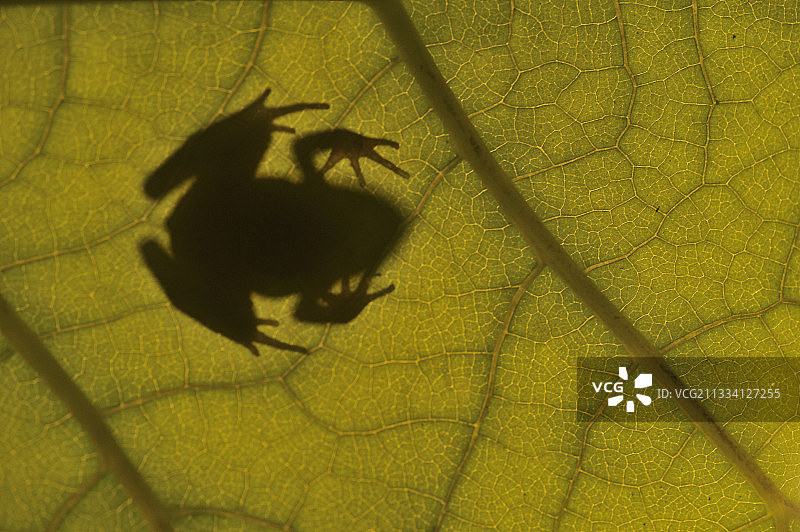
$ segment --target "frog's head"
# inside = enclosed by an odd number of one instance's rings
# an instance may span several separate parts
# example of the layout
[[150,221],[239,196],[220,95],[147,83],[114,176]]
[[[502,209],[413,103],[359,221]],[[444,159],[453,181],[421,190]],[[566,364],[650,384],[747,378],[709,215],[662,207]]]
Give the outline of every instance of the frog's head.
[[161,198],[189,177],[197,177],[198,183],[213,183],[227,186],[255,179],[256,170],[268,147],[274,131],[294,133],[291,127],[273,123],[278,117],[308,109],[327,109],[330,105],[323,103],[300,103],[277,107],[268,107],[264,104],[271,91],[267,89],[243,109],[195,133],[147,178],[144,185],[145,193],[152,199]]

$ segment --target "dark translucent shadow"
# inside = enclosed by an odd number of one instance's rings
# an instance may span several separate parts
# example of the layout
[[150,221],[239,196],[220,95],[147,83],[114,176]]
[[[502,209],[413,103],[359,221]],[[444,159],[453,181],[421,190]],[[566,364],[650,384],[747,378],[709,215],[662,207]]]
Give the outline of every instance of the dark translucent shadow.
[[[365,191],[327,185],[323,174],[344,157],[349,159],[362,185],[364,181],[358,158],[370,158],[405,178],[408,174],[375,152],[377,145],[398,146],[395,142],[367,137],[341,128],[296,138],[293,151],[302,171],[302,183],[276,178],[256,178],[256,170],[267,149],[273,132],[294,132],[291,128],[273,124],[277,117],[307,109],[327,108],[327,104],[299,104],[275,108],[263,107],[269,89],[241,111],[193,135],[145,181],[144,188],[149,198],[158,199],[189,177],[195,180],[166,221],[171,247],[168,251],[152,239],[140,245],[147,265],[158,280],[173,305],[203,325],[243,345],[258,356],[257,343],[305,353],[304,347],[275,339],[258,330],[258,325],[278,325],[275,320],[256,317],[251,299],[253,292],[270,297],[300,294],[295,317],[306,322],[343,323],[354,319],[370,302],[394,290],[392,283],[375,292],[368,292],[369,282],[400,236],[402,216],[391,204]],[[330,156],[321,169],[314,168],[313,155],[330,149]]]

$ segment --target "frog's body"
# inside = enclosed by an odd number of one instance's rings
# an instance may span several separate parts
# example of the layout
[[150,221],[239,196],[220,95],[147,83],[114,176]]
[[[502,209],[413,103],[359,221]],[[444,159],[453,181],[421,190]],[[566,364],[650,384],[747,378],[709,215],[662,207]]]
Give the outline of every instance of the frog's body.
[[[275,178],[256,178],[254,170],[269,142],[270,131],[289,129],[271,124],[276,116],[322,104],[305,104],[275,109],[261,107],[266,94],[237,114],[195,135],[148,180],[144,189],[152,196],[162,195],[191,173],[197,180],[178,203],[166,223],[171,242],[171,255],[153,240],[142,244],[142,251],[148,265],[175,306],[204,325],[244,345],[258,356],[255,342],[303,352],[302,347],[270,338],[256,328],[260,324],[274,325],[278,322],[256,318],[250,298],[253,292],[270,297],[301,294],[294,316],[308,322],[347,322],[356,317],[369,302],[392,291],[393,284],[375,293],[367,293],[368,282],[400,235],[402,216],[393,206],[365,191],[327,185],[322,173],[343,156],[350,159],[362,179],[357,157],[370,157],[402,175],[408,175],[372,151],[375,145],[395,143],[366,137],[341,129],[298,138],[294,148],[304,176],[301,183]],[[330,162],[320,171],[311,162],[315,151],[332,148]],[[347,283],[354,276],[361,276],[357,289],[350,291]],[[342,293],[331,293],[336,282],[342,282]],[[245,160],[235,158],[237,150],[246,154]]]
[[320,299],[338,281],[367,271],[379,264],[396,239],[402,219],[395,209],[366,192],[350,189],[300,184],[281,179],[256,179],[251,185],[230,190],[209,190],[197,185],[185,195],[166,223],[172,242],[172,254],[177,262],[192,266],[209,279],[221,284],[246,284],[251,291],[267,296],[276,297],[299,293],[303,295],[301,306],[306,312],[299,319],[319,322],[348,321],[355,316],[326,315],[321,309],[315,316],[308,301]]

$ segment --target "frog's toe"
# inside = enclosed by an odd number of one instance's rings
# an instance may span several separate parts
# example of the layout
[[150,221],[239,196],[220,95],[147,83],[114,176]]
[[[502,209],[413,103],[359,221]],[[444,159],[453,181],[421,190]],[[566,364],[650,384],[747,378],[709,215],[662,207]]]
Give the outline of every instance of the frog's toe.
[[328,292],[322,298],[325,303],[330,307],[334,307],[342,302],[353,303],[357,305],[362,309],[368,304],[378,298],[386,295],[394,291],[395,286],[393,283],[375,292],[367,292],[365,285],[361,286],[355,291],[350,290],[348,285],[343,284],[341,293]]
[[393,283],[389,285],[378,291],[370,293],[366,293],[364,296],[366,300],[365,304],[370,302],[378,298],[386,295],[394,291],[395,286]]
[[[256,356],[260,355],[255,345],[256,343],[266,345],[280,349],[292,351],[304,354],[306,354],[310,351],[305,347],[284,342],[271,337],[256,329],[251,343],[245,346]],[[279,322],[273,319],[267,319],[257,318],[256,320],[257,324],[262,325],[277,326]]]

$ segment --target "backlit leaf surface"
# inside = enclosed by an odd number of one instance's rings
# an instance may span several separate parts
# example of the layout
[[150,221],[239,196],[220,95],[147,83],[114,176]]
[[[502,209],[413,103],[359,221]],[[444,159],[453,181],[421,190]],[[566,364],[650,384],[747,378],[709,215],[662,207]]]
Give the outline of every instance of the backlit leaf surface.
[[[183,530],[552,529],[770,529],[774,523],[758,493],[692,424],[575,424],[575,363],[579,356],[624,356],[624,350],[551,269],[542,267],[468,166],[463,163],[375,16],[363,4],[222,1],[8,6],[0,11],[0,288],[101,412],[120,443]],[[794,2],[448,2],[407,3],[415,23],[445,77],[494,154],[553,233],[608,296],[665,355],[794,357],[800,353],[800,23]],[[313,347],[309,355],[263,349],[260,359],[173,309],[137,253],[140,240],[164,236],[163,224],[180,192],[154,205],[142,193],[142,182],[188,135],[247,104],[266,87],[273,88],[270,103],[329,102],[330,111],[309,111],[281,119],[300,133],[338,126],[400,141],[400,152],[388,155],[413,175],[408,182],[369,162],[364,165],[368,186],[407,213],[408,234],[380,270],[375,286],[394,282],[398,288],[346,325],[307,325],[290,318],[296,299],[255,299],[260,315],[282,320],[275,337]],[[0,339],[0,527],[4,530],[141,530],[147,525],[116,479],[101,468],[95,450],[66,409],[21,358]],[[789,500],[800,500],[798,428],[790,423],[739,423],[726,426]],[[264,174],[297,177],[285,133],[266,154]],[[338,186],[358,186],[344,163],[331,177]]]

